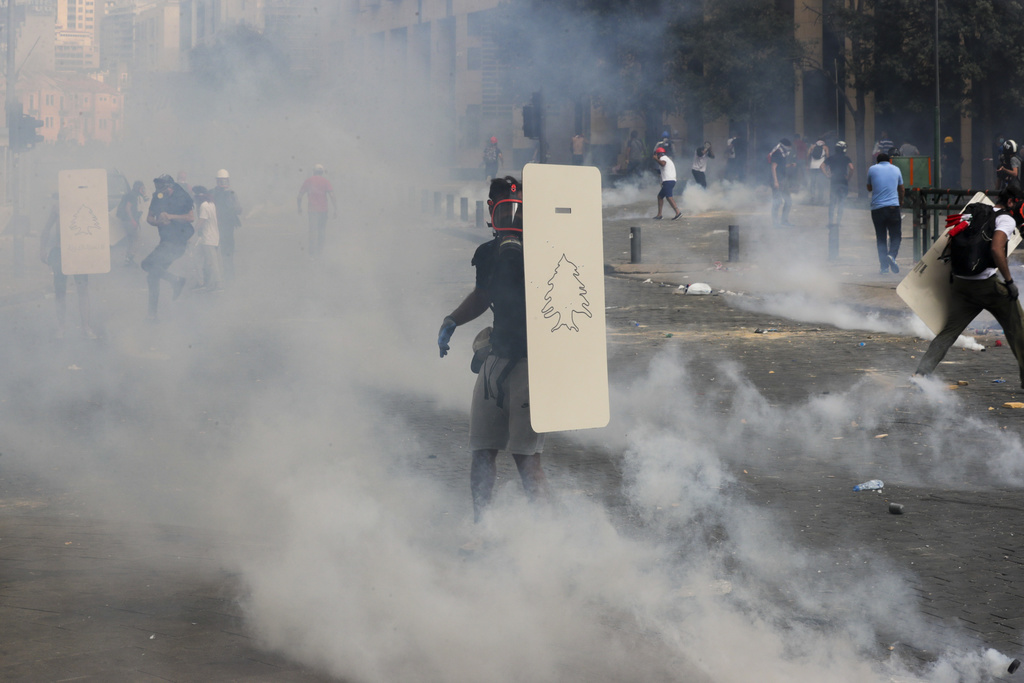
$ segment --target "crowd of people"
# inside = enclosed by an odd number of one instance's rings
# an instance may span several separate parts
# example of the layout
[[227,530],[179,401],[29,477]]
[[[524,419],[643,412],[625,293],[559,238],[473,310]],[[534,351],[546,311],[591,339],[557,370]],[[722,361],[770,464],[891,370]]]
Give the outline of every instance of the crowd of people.
[[[164,173],[153,180],[153,195],[148,197],[144,181],[136,180],[117,202],[113,214],[111,251],[123,249],[122,267],[135,268],[144,223],[157,229],[158,245],[137,264],[146,274],[148,289],[147,321],[158,323],[162,283],[168,284],[172,301],[178,299],[188,286],[202,293],[217,293],[235,278],[235,233],[242,225],[243,209],[226,168],[216,171],[213,187],[188,184],[186,174],[180,171],[175,179]],[[315,259],[323,254],[326,238],[329,207],[333,207],[333,216],[337,219],[338,211],[334,191],[322,165],[316,163],[312,174],[302,183],[297,196],[298,214],[302,214],[304,197],[309,222],[308,255]],[[67,277],[61,252],[60,205],[58,193],[53,193],[49,214],[40,235],[40,260],[52,270],[55,295],[58,339],[65,336]],[[73,274],[77,290],[82,332],[86,338],[95,339],[97,335],[92,322],[88,274]],[[174,271],[174,263],[190,253],[198,271],[191,278]]]

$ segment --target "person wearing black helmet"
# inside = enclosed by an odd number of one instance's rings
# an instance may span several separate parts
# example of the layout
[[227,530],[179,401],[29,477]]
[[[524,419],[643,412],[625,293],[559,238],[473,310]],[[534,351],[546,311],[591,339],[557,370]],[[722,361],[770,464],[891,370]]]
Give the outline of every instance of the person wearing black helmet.
[[834,144],[834,152],[826,158],[821,168],[824,175],[830,182],[830,192],[828,216],[829,225],[840,225],[847,196],[849,192],[849,181],[853,174],[854,168],[852,161],[846,154],[847,148],[846,142],[840,140]]
[[998,186],[1000,190],[1012,186],[1018,190],[1021,190],[1021,160],[1017,153],[1018,149],[1017,143],[1011,139],[1007,139],[1003,143],[996,174],[998,179]]
[[514,177],[507,176],[491,180],[488,203],[491,213],[494,238],[478,247],[471,262],[476,269],[476,286],[457,308],[444,318],[438,337],[440,356],[446,357],[455,328],[474,320],[492,307],[494,315],[488,350],[485,342],[473,345],[485,347],[475,356],[472,368],[478,375],[474,391],[470,417],[471,487],[475,521],[479,521],[490,501],[496,477],[496,456],[501,449],[513,454],[525,490],[530,500],[548,500],[548,485],[540,460],[544,437],[533,430],[530,419],[524,266],[523,261],[522,183]]
[[171,264],[185,253],[188,241],[195,232],[192,223],[194,219],[194,203],[190,195],[167,174],[154,179],[155,190],[146,221],[158,229],[160,241],[156,248],[141,263],[142,269],[146,271],[149,290],[148,320],[157,322],[160,284],[161,279],[168,281],[172,287],[173,299],[177,299],[185,287],[186,279],[167,271]]
[[[1022,384],[1024,388],[1024,317],[1019,300],[1019,293],[1009,268],[1007,250],[1009,239],[1024,221],[1021,211],[1024,204],[1024,196],[1018,187],[1006,187],[1000,194],[996,202],[993,220],[981,226],[974,226],[978,232],[984,231],[986,238],[972,242],[986,245],[984,251],[965,260],[957,255],[958,242],[950,239],[952,273],[950,311],[946,324],[930,344],[916,370],[915,375],[926,375],[932,372],[962,332],[982,310],[988,310],[1002,327],[1008,344],[1018,364]],[[951,228],[950,234],[959,228],[971,228],[969,224]],[[965,269],[965,263],[973,266]]]

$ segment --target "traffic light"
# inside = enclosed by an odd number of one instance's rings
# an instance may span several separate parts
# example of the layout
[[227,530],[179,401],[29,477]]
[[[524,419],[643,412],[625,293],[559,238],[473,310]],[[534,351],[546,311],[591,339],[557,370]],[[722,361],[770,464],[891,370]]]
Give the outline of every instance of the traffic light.
[[44,125],[44,122],[29,115],[24,115],[21,121],[21,125],[19,133],[20,142],[25,150],[32,149],[36,144],[44,141],[44,137],[35,130]]
[[45,139],[35,130],[44,125],[42,121],[24,113],[21,103],[17,103],[10,106],[7,111],[7,124],[9,136],[9,146],[12,151],[21,152],[31,149],[38,143]]

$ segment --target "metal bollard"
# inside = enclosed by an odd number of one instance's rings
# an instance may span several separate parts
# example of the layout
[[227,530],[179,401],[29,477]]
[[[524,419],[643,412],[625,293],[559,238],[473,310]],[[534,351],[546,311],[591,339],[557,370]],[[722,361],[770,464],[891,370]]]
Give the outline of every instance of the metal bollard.
[[630,262],[634,264],[641,263],[641,228],[637,227],[630,227]]
[[446,194],[446,217],[450,220],[454,219],[454,194]]
[[739,257],[740,244],[739,235],[739,226],[735,225],[728,225],[728,262],[739,262]]
[[484,205],[484,201],[476,201],[476,227],[481,228],[485,227],[486,223]]
[[468,198],[462,197],[460,200],[460,217],[461,221],[466,222],[468,221]]
[[835,224],[829,224],[828,229],[828,260],[833,262],[838,260],[839,242],[839,226]]
[[441,203],[442,193],[438,191],[433,192],[434,208],[434,215],[441,215]]

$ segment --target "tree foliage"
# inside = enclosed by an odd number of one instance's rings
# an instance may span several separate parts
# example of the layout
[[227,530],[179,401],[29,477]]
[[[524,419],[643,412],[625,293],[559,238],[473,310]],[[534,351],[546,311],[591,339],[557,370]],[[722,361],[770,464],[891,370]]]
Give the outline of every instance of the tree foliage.
[[795,83],[795,67],[804,52],[796,39],[792,17],[779,10],[773,0],[720,0],[708,4],[706,10],[689,12],[679,17],[670,33],[674,40],[667,74],[678,89],[698,101],[705,117],[714,118],[721,116],[750,121],[782,100],[789,103]]

